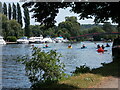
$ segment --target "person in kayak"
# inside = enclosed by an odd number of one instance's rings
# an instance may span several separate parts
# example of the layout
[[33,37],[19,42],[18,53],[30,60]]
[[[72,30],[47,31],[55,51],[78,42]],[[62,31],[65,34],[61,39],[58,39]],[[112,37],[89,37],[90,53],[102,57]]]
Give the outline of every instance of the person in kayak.
[[48,47],[47,43],[45,46],[46,47]]
[[104,48],[103,50],[101,46],[97,51],[99,53],[104,53]]
[[83,44],[82,48],[86,48],[87,47]]
[[70,45],[69,43],[68,48],[72,48],[71,43]]
[[97,48],[100,48],[100,45],[98,43]]
[[110,47],[110,46],[107,42],[106,47]]
[[102,49],[106,48],[103,46],[105,45],[100,46],[102,47]]

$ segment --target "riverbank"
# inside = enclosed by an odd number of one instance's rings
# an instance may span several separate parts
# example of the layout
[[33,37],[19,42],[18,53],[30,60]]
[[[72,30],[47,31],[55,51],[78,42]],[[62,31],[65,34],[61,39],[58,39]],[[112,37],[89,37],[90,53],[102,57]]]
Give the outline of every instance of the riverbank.
[[17,42],[6,42],[6,44],[17,44]]
[[63,80],[56,84],[50,85],[52,86],[46,86],[49,88],[68,88],[73,89],[88,88],[118,88],[118,82],[120,75],[119,71],[117,70],[120,70],[120,66],[119,68],[120,62],[112,62],[108,64],[103,64],[103,67],[98,68],[91,71],[91,73],[79,74],[75,76],[72,76],[65,80]]

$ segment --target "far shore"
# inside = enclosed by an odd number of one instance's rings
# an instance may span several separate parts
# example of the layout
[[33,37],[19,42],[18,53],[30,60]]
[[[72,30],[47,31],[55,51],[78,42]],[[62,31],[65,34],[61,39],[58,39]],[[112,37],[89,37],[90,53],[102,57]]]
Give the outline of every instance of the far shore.
[[17,42],[6,42],[6,44],[17,44]]

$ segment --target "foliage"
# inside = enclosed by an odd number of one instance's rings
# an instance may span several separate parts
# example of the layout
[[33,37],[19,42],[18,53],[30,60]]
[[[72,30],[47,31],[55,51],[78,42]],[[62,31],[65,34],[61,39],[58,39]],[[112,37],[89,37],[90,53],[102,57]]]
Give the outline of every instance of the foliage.
[[7,6],[5,2],[3,5],[3,14],[7,16]]
[[25,63],[25,69],[28,76],[34,87],[36,87],[36,85],[41,85],[45,83],[50,84],[53,82],[57,82],[58,81],[65,75],[64,72],[64,64],[60,62],[60,59],[58,59],[62,56],[60,55],[56,52],[57,51],[52,50],[48,52],[42,51],[40,48],[34,47],[32,53],[31,58],[28,56],[29,57],[25,56],[19,59],[19,61],[21,61],[24,65]]
[[12,10],[11,12],[12,8],[11,10],[11,4],[9,2],[8,10],[8,14],[9,20],[11,20]]
[[[118,32],[117,29],[118,28],[113,27],[113,24],[112,26],[110,22],[105,22],[102,27],[102,29],[106,32]],[[117,35],[105,35],[104,38],[107,39],[112,39],[117,37]]]
[[13,19],[17,20],[15,19],[17,19],[16,15],[17,16],[16,6],[13,2]]
[[68,37],[69,40],[71,36],[72,37],[80,35],[81,31],[80,30],[80,25],[77,21],[77,17],[71,16],[73,17],[65,17],[65,22],[63,22],[59,23],[58,28],[59,28],[58,33],[58,34],[63,36],[64,38],[65,36]]
[[[105,32],[102,28],[98,26],[95,26],[93,27],[89,29],[88,28],[88,33],[104,33]],[[104,37],[100,35],[96,35],[94,36],[93,37],[94,41],[101,41],[101,38]]]
[[2,3],[0,1],[0,15],[2,12]]
[[31,36],[30,25],[30,20],[29,11],[27,7],[24,7],[24,16],[25,28],[25,36],[29,36],[27,37]]
[[108,20],[109,20],[110,17],[112,21],[112,22],[117,23],[120,25],[119,19],[120,21],[119,13],[115,10],[117,10],[118,7],[119,9],[120,3],[118,2],[113,2],[115,3],[111,2],[106,2],[108,3],[104,2],[99,3],[97,2],[91,3],[87,2],[89,3],[82,2],[84,3],[79,2],[81,3],[75,2],[73,8],[72,6],[72,11],[74,11],[76,13],[80,14],[80,19],[88,18],[92,18],[93,15],[95,19],[93,20],[97,23],[101,23],[99,22],[103,23]]
[[8,36],[16,36],[16,37],[20,36],[20,32],[21,28],[20,24],[15,20],[9,20],[8,23],[9,27],[8,25],[9,31],[8,32]]
[[22,26],[21,27],[23,26],[22,21],[22,16],[21,9],[19,3],[17,3],[17,15],[18,15],[17,19],[18,23]]
[[20,24],[15,20],[8,20],[6,16],[2,14],[0,14],[0,16],[2,19],[1,26],[2,24],[2,34],[6,40],[7,36],[15,36],[17,39],[17,37],[22,35],[22,32]]
[[84,73],[89,73],[91,71],[90,68],[85,65],[78,67],[75,68],[77,69],[73,72],[71,73],[75,74]]
[[91,28],[88,30],[88,33],[104,33],[105,32],[101,27],[95,26]]
[[7,41],[12,42],[16,42],[17,38],[14,36],[8,36],[7,39]]
[[30,29],[32,33],[32,36],[36,36],[39,37],[40,35],[44,35],[43,34],[42,26],[38,25],[30,25]]
[[55,20],[54,20],[57,15],[58,12],[59,14],[59,8],[65,8],[70,6],[69,3],[70,2],[63,2],[65,3],[61,2],[51,2],[53,3],[49,2],[41,2],[33,3],[35,2],[31,2],[23,4],[23,7],[34,5],[34,6],[31,10],[31,12],[35,12],[34,13],[33,17],[36,18],[36,21],[41,23],[42,26],[42,24],[45,25],[47,28],[52,27],[53,27],[56,22]]
[[34,12],[33,18],[34,17],[35,17],[37,21],[49,27],[52,27],[54,25],[55,21],[55,17],[59,11],[60,8],[65,8],[69,7],[73,8],[70,10],[78,14],[80,14],[80,19],[91,18],[94,16],[95,17],[94,21],[97,23],[103,22],[102,23],[110,19],[111,17],[112,22],[117,23],[118,23],[119,27],[120,25],[120,24],[119,20],[120,22],[119,12],[116,10],[119,8],[120,4],[119,2],[99,2],[101,3],[95,2],[73,2],[75,3],[71,2],[56,2],[58,3],[52,2],[53,3],[49,2],[28,2],[23,4],[23,7],[28,6],[28,7],[33,6],[32,10],[30,11]]

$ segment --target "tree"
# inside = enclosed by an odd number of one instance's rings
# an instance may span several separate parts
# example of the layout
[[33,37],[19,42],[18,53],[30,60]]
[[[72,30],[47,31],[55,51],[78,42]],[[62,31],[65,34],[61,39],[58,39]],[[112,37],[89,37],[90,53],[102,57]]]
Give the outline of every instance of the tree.
[[33,17],[37,19],[35,20],[41,23],[42,26],[42,24],[46,26],[46,28],[53,27],[56,22],[55,20],[54,20],[57,15],[58,12],[59,14],[59,8],[65,8],[71,5],[68,4],[68,1],[67,3],[57,2],[51,2],[53,3],[47,2],[39,2],[35,3],[33,2],[29,2],[31,3],[27,3],[23,4],[23,7],[34,5],[33,9],[31,9],[31,12],[35,12],[34,13]]
[[117,31],[113,26],[113,24],[112,26],[110,22],[105,22],[103,25],[102,29],[106,32],[117,32]]
[[45,87],[42,85],[46,84],[44,85],[52,84],[57,82],[62,78],[65,76],[64,69],[64,64],[60,62],[60,57],[62,56],[55,51],[56,50],[51,50],[47,52],[44,51],[39,48],[35,47],[34,46],[31,57],[33,58],[29,58],[29,55],[28,57],[26,56],[23,57],[18,59],[18,61],[22,62],[26,67],[25,68],[27,74],[29,78],[31,83],[32,83],[32,88],[34,87],[35,90],[36,88],[39,89],[41,87]]
[[3,5],[3,14],[7,16],[7,6],[5,2]]
[[73,17],[65,17],[65,22],[63,22],[59,23],[58,28],[59,28],[58,32],[59,36],[60,34],[64,36],[65,35],[66,37],[66,34],[68,38],[69,34],[71,36],[67,39],[70,39],[70,37],[74,37],[80,35],[81,31],[80,30],[80,25],[77,21],[77,17],[71,16]]
[[8,20],[6,16],[2,14],[0,14],[0,18],[2,18],[2,29],[1,27],[2,31],[2,34],[6,40],[8,36],[15,36],[17,39],[20,35],[21,37],[21,30],[22,32],[20,24],[15,20]]
[[13,2],[13,8],[12,6],[13,10],[13,19],[17,20],[16,19],[16,15],[17,17],[16,10],[16,6]]
[[43,31],[41,30],[41,26],[39,25],[30,25],[30,31],[32,32],[32,36],[35,36],[40,37],[38,36],[43,35]]
[[8,20],[6,16],[7,15],[1,14],[0,15],[1,23],[2,27],[0,28],[2,32],[1,31],[1,35],[3,35],[5,39],[7,36],[7,32],[9,31],[7,25],[8,27],[7,23],[7,19]]
[[10,21],[11,19],[12,13],[11,9],[12,11],[11,6],[11,4],[9,2],[8,11],[8,15]]
[[30,25],[30,22],[29,11],[27,7],[24,7],[24,16],[25,28],[25,36],[29,36],[27,37],[31,36],[30,26],[29,28]]
[[[91,28],[88,30],[88,33],[104,33],[105,31],[100,27],[96,26]],[[94,41],[101,41],[101,38],[104,36],[98,35],[96,36],[95,34],[93,37]]]
[[[109,33],[113,32],[117,32],[117,30],[114,26],[113,28],[113,24],[112,26],[110,22],[105,22],[103,25],[102,29],[106,32],[111,32]],[[105,38],[107,39],[111,39],[116,38],[116,35],[106,35]]]
[[15,20],[10,20],[8,21],[9,27],[9,32],[8,36],[15,36],[17,39],[20,35],[21,29],[21,25]]
[[19,3],[17,3],[17,13],[18,15],[17,20],[19,24],[20,22],[21,28],[23,26],[22,21],[22,16],[21,9]]
[[119,27],[120,26],[120,22],[118,21],[120,21],[119,12],[115,10],[117,10],[118,7],[119,9],[120,3],[120,2],[105,2],[97,3],[99,2],[89,3],[90,2],[86,3],[85,2],[83,3],[78,3],[76,1],[72,7],[72,11],[74,11],[76,13],[80,14],[80,19],[88,18],[92,18],[93,15],[95,17],[94,21],[96,22],[94,23],[101,23],[99,22],[103,23],[110,19],[110,17],[113,23],[118,23]]
[[0,14],[2,14],[2,3],[0,1]]
[[0,35],[2,35],[2,15],[1,17],[2,11],[2,3],[0,1]]
[[29,6],[27,7],[34,5],[34,6],[31,11],[34,12],[34,16],[33,17],[37,18],[36,20],[42,24],[44,24],[49,27],[50,27],[51,25],[52,27],[55,22],[55,17],[59,11],[59,7],[60,8],[72,7],[71,11],[76,12],[74,13],[80,14],[80,19],[91,18],[92,18],[93,15],[95,17],[94,21],[97,23],[107,21],[110,17],[113,23],[118,23],[118,26],[120,26],[120,22],[118,21],[120,21],[119,12],[116,10],[119,8],[120,4],[120,2],[99,2],[101,3],[95,2],[68,2],[69,3],[63,2],[59,2],[55,3],[47,2],[42,3],[38,2],[29,2],[24,4],[22,5],[25,6]]

